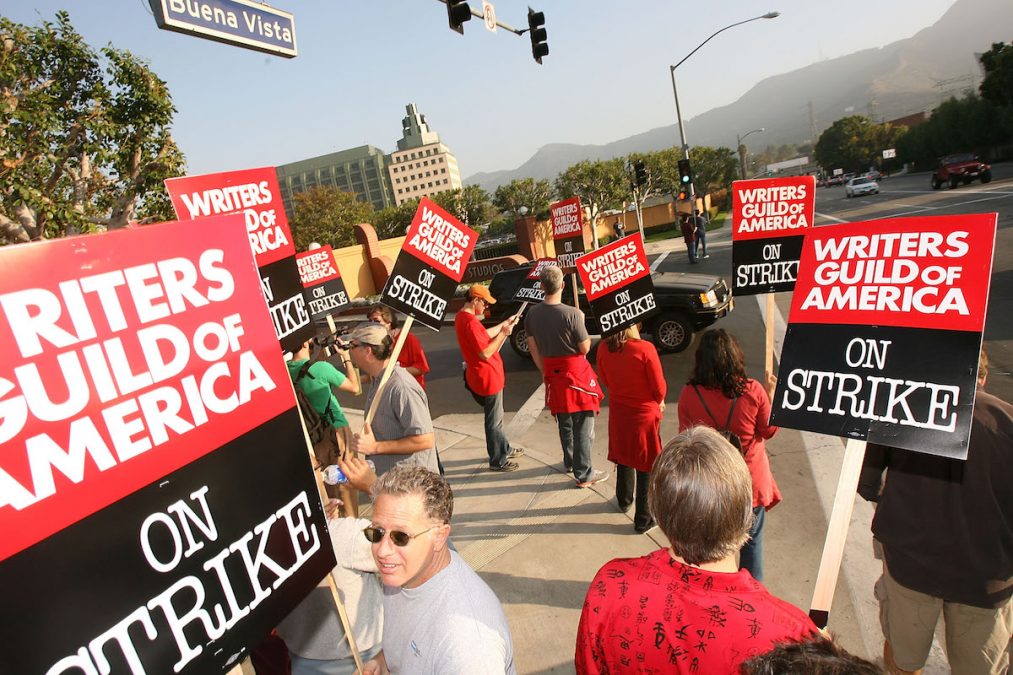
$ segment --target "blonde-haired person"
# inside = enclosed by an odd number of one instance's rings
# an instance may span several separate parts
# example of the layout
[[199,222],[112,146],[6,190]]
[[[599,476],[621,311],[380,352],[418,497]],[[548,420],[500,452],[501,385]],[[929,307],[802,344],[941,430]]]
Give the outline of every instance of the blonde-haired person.
[[693,427],[670,441],[656,461],[650,478],[649,509],[671,545],[639,558],[614,559],[600,569],[588,589],[577,633],[575,663],[577,674],[658,672],[671,673],[734,673],[742,661],[771,649],[780,641],[804,639],[817,631],[803,611],[772,595],[736,563],[735,554],[748,537],[753,518],[751,476],[740,454],[724,437],[708,427]]
[[654,525],[647,504],[647,494],[651,468],[661,451],[659,428],[665,405],[667,386],[656,349],[651,343],[641,339],[637,326],[632,326],[603,339],[597,354],[597,369],[600,382],[607,391],[609,399],[608,459],[617,465],[616,497],[619,507],[625,512],[635,502],[634,528],[637,533],[644,533]]

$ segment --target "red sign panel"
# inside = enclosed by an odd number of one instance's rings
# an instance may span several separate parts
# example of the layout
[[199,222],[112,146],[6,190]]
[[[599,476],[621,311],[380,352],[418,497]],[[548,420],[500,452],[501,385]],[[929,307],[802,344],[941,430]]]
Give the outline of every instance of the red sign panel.
[[815,178],[810,175],[779,178],[735,181],[733,187],[732,233],[734,241],[804,234],[806,229],[812,226],[815,216]]
[[422,198],[406,237],[403,249],[422,261],[430,264],[456,283],[460,283],[469,259],[477,241],[477,233],[427,198]]
[[628,236],[620,239],[600,249],[577,258],[576,267],[595,316],[598,320],[603,335],[610,335],[656,314],[658,310],[654,294],[653,283],[642,239],[636,236]]
[[276,170],[273,166],[236,171],[168,179],[164,182],[179,220],[195,220],[215,215],[242,213],[250,246],[260,267],[295,254],[295,249],[277,182]]
[[325,282],[340,279],[340,273],[334,259],[332,248],[329,245],[296,254],[296,260],[303,288],[309,288]]
[[237,224],[243,217],[233,215],[198,224],[169,224],[7,248],[0,251],[0,346],[5,363],[0,380],[3,392],[0,444],[0,561],[189,463],[293,407],[292,392],[246,240]]
[[807,236],[801,259],[801,269],[812,273],[800,276],[793,296],[790,321],[794,323],[853,324],[973,331],[982,330],[987,302],[996,220],[995,214],[888,219],[813,229]]

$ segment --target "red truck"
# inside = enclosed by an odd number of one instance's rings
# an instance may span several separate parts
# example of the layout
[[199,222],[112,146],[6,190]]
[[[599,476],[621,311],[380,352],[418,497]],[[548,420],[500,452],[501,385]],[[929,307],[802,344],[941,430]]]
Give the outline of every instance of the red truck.
[[948,184],[951,189],[957,187],[961,182],[966,185],[978,178],[982,184],[990,182],[992,177],[990,165],[983,163],[973,154],[956,154],[940,158],[938,167],[931,177],[931,189],[940,189],[944,184]]

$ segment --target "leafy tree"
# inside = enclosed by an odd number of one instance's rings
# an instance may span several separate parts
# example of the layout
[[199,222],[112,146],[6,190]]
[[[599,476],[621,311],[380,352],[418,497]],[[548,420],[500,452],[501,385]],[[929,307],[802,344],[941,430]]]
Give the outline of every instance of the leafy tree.
[[862,115],[852,115],[838,120],[820,136],[815,149],[816,160],[827,170],[841,168],[847,171],[861,171],[877,163],[883,149],[895,147],[898,138],[904,130],[904,127],[897,127],[887,124],[875,124]]
[[487,192],[476,184],[438,193],[429,198],[470,227],[476,230],[490,221],[496,214]]
[[171,219],[173,215],[161,181],[184,173],[184,159],[169,132],[175,110],[165,82],[155,76],[146,63],[126,51],[108,46],[96,53],[71,26],[67,12],[60,11],[53,22],[30,28],[0,16],[0,242],[18,242],[123,227],[138,216],[144,220]]
[[626,173],[621,159],[613,159],[593,162],[585,160],[571,166],[557,176],[554,185],[557,197],[563,199],[578,195],[583,206],[590,210],[590,223],[596,223],[598,215],[604,210],[619,207],[628,190]]
[[373,218],[372,223],[379,239],[387,239],[405,236],[419,205],[420,199],[416,198],[408,200],[397,206],[388,207],[376,213]]
[[690,159],[693,172],[695,191],[701,195],[726,189],[730,187],[732,182],[739,178],[739,168],[737,156],[733,150],[725,147],[698,146],[690,148]]
[[937,157],[958,152],[976,151],[986,156],[990,148],[1002,146],[1013,141],[1013,107],[998,105],[973,95],[961,99],[951,98],[935,109],[927,121],[908,130],[897,139],[898,159],[927,168],[933,165]]
[[990,49],[979,57],[985,72],[985,76],[980,86],[980,91],[982,98],[1000,106],[1013,106],[1013,44],[993,43]]
[[341,191],[329,186],[318,186],[294,195],[294,214],[290,223],[297,250],[306,250],[311,242],[340,247],[354,244],[353,226],[372,220],[373,208],[369,202],[359,201],[354,193]]
[[496,188],[492,204],[501,212],[507,213],[514,218],[520,217],[522,208],[527,208],[531,215],[540,216],[547,213],[552,194],[552,187],[548,180],[540,179],[526,178],[522,179],[516,179],[507,184]]

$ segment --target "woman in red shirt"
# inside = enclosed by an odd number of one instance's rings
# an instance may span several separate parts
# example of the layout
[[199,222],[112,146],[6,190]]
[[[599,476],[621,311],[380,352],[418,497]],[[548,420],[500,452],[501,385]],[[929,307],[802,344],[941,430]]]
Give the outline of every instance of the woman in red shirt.
[[769,425],[770,399],[777,379],[771,374],[766,372],[767,388],[746,376],[743,352],[733,336],[722,329],[711,329],[702,335],[695,357],[695,366],[691,377],[679,395],[678,410],[680,431],[696,425],[707,425],[721,432],[727,431],[738,437],[743,455],[752,479],[754,522],[749,539],[740,552],[740,567],[747,570],[760,582],[763,577],[762,534],[765,512],[780,502],[782,498],[771,471],[764,441],[774,436],[779,427]]
[[[398,358],[398,364],[405,368],[419,383],[425,390],[425,374],[431,370],[419,340],[414,334],[409,332]],[[393,311],[385,305],[378,304],[372,306],[367,314],[367,320],[378,322],[385,326],[390,333],[392,338],[396,341],[399,333],[397,318]]]
[[598,349],[597,368],[600,382],[608,391],[610,404],[608,459],[617,465],[616,497],[619,507],[625,512],[635,502],[634,529],[640,534],[654,526],[647,504],[647,494],[651,468],[661,451],[659,427],[664,408],[667,389],[657,351],[651,343],[640,339],[638,328],[634,326],[604,339]]

